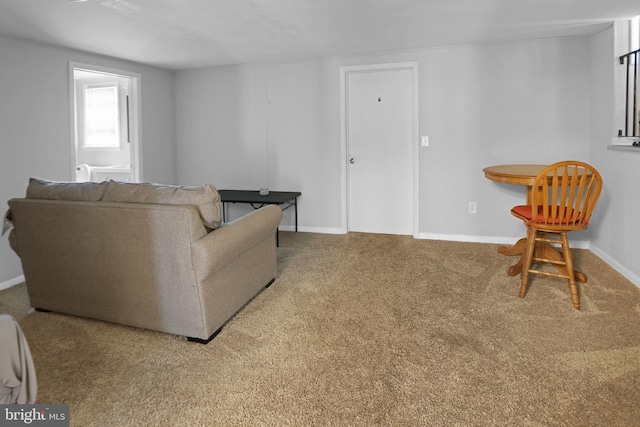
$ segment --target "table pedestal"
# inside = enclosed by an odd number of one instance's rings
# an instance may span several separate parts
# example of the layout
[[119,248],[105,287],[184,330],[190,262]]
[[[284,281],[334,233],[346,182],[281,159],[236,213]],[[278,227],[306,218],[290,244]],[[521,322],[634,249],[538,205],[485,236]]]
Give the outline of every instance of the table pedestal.
[[[527,240],[525,237],[517,241],[513,247],[501,246],[498,249],[498,253],[509,256],[521,256],[517,263],[509,267],[507,270],[508,276],[516,276],[521,274],[523,266],[523,257],[526,246]],[[546,242],[537,242],[536,244],[534,256],[540,258],[561,261],[562,257],[557,248]],[[586,283],[587,279],[586,275],[580,271],[574,270],[575,280],[580,283]],[[555,268],[559,270],[563,274],[567,274],[566,266],[553,264]]]

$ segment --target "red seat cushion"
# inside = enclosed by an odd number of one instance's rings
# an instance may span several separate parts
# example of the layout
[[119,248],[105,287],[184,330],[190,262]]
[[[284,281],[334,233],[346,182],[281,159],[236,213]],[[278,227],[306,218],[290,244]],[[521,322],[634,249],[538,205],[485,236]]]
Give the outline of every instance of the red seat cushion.
[[[549,223],[552,221],[545,222],[542,210],[544,208],[541,206],[538,207],[538,212],[535,219],[532,213],[532,205],[518,205],[511,209],[513,213],[528,220],[527,224],[534,222],[542,224]],[[568,212],[569,215],[567,215],[563,218],[558,218],[553,222],[556,224],[567,224],[572,217],[573,217],[572,212]],[[582,225],[585,226],[587,225],[588,221],[584,221]]]

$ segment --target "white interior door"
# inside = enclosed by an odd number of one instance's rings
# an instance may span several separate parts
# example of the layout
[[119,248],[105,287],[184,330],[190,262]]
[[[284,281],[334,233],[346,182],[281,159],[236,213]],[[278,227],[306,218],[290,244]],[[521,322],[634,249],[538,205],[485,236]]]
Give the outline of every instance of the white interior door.
[[414,107],[413,68],[369,70],[346,73],[346,106],[348,231],[394,234],[413,234],[414,203],[413,198],[414,182],[413,161]]

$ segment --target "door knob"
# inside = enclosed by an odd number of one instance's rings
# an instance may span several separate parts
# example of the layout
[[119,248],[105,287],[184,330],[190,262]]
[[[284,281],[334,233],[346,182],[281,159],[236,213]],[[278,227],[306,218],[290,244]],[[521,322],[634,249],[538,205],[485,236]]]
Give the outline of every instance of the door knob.
[[350,158],[349,162],[352,164],[356,163],[355,162],[355,158]]

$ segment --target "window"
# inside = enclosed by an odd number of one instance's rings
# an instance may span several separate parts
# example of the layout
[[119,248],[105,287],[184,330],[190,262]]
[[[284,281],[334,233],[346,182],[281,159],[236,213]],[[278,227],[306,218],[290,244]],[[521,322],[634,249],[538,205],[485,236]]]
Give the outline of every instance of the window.
[[114,84],[103,86],[86,84],[83,89],[84,95],[84,133],[83,144],[85,147],[108,148],[115,148],[120,146],[119,118],[118,87]]
[[129,79],[118,76],[100,73],[93,73],[86,71],[77,71],[74,80],[75,88],[76,134],[78,147],[89,149],[116,150],[123,148],[123,144],[129,142]]
[[[620,62],[625,68],[625,105],[624,128],[618,131],[618,137],[640,137],[640,50],[638,47],[640,44],[640,16],[630,20],[629,30],[630,38],[630,52],[620,57]],[[632,145],[639,145],[637,139]]]

